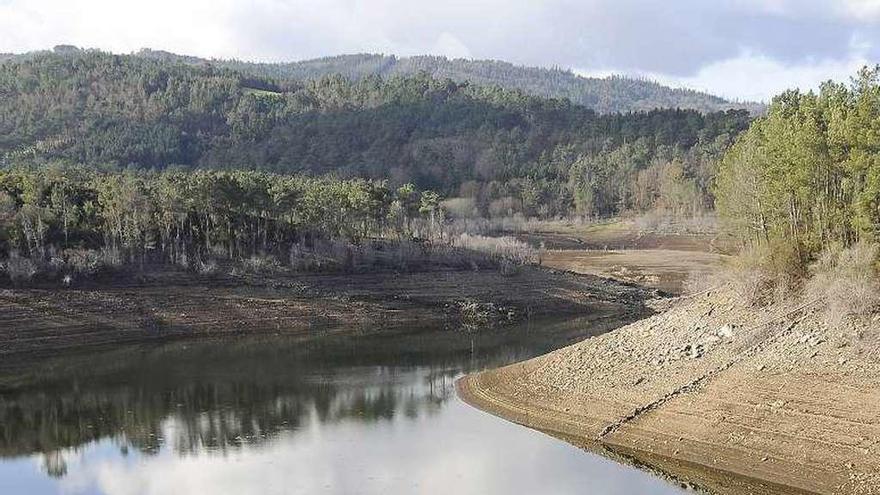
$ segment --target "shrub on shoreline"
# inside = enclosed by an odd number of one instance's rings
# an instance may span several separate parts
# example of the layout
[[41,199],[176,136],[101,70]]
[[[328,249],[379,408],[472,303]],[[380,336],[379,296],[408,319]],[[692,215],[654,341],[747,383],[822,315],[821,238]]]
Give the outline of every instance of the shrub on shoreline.
[[850,247],[832,246],[826,249],[811,267],[811,277],[805,286],[805,296],[810,300],[823,300],[823,310],[827,323],[831,326],[839,325],[845,318],[852,316],[864,316],[873,312],[880,307],[880,282],[877,277],[876,264],[878,253],[878,245],[865,242],[860,242]]

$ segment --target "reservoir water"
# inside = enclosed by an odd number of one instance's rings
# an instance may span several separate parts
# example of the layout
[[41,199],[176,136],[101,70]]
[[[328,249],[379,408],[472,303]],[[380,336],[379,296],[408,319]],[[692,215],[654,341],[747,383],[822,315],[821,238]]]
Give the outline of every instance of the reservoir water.
[[679,493],[683,490],[647,473],[583,451],[552,437],[505,421],[468,406],[455,396],[454,380],[463,373],[525,359],[606,330],[603,324],[586,319],[559,323],[534,323],[520,327],[471,333],[447,330],[333,331],[304,340],[270,336],[222,341],[133,346],[22,365],[0,373],[0,494],[656,494]]

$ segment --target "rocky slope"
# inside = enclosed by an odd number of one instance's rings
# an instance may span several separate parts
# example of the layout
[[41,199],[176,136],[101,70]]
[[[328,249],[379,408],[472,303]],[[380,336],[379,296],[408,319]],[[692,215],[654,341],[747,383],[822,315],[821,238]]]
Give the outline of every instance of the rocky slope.
[[829,325],[821,314],[822,301],[800,302],[757,310],[747,308],[723,291],[676,300],[659,314],[604,335],[520,364],[467,377],[458,384],[463,396],[471,403],[514,421],[551,433],[584,447],[606,451],[634,463],[652,466],[681,480],[716,493],[880,493],[880,386],[880,356],[876,351],[880,335],[878,319]]

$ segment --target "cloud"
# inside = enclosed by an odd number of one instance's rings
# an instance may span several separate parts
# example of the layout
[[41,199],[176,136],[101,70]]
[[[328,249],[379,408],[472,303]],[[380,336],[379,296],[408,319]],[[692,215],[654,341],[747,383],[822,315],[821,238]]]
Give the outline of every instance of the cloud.
[[[150,2],[99,0],[0,0],[0,52],[42,49],[62,42],[126,53],[147,47],[203,56],[277,61],[303,59],[343,53],[376,52],[409,55],[430,53],[458,57],[493,58],[529,65],[574,67],[588,71],[657,75],[669,81],[719,82],[726,94],[744,97],[767,93],[744,74],[767,69],[779,77],[803,77],[790,85],[813,79],[805,74],[852,65],[855,60],[875,61],[880,59],[880,0],[600,0],[553,0],[512,2],[505,0],[267,0],[157,0]],[[746,86],[731,89],[728,80],[740,81]],[[752,74],[762,81],[766,74]]]
[[788,89],[816,90],[824,82],[828,80],[846,82],[862,67],[871,63],[866,59],[857,55],[841,60],[826,60],[804,65],[785,65],[769,57],[750,54],[744,54],[734,58],[710,64],[701,69],[696,75],[689,77],[672,77],[661,74],[649,74],[645,76],[672,86],[692,88],[710,92],[727,98],[754,101],[767,101],[774,96]]
[[448,33],[444,32],[438,38],[430,52],[451,58],[471,58],[472,54],[468,47],[456,37]]
[[843,0],[843,4],[845,9],[849,14],[857,19],[871,19],[876,20],[880,19],[880,0]]
[[240,494],[285,494],[414,493],[427,494],[470,493],[572,493],[587,486],[599,493],[653,493],[663,495],[679,493],[679,489],[638,470],[595,455],[590,455],[544,434],[514,425],[477,410],[455,399],[442,405],[440,410],[427,422],[398,415],[384,423],[364,423],[352,421],[335,424],[305,424],[302,429],[279,436],[269,444],[259,448],[246,447],[223,455],[206,451],[194,455],[176,456],[170,444],[159,455],[141,456],[133,451],[128,459],[115,455],[106,443],[81,449],[71,462],[68,473],[55,491],[66,493],[92,492],[125,495],[154,495],[171,493]]

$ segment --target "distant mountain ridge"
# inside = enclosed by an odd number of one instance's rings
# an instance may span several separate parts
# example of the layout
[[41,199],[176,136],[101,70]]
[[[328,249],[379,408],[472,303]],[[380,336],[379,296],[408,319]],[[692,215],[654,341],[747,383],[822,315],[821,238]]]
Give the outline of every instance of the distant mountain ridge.
[[296,62],[276,63],[262,63],[231,60],[211,60],[143,48],[137,56],[196,65],[206,64],[229,68],[259,76],[280,79],[310,80],[333,74],[339,74],[351,79],[359,79],[369,76],[413,75],[423,72],[440,79],[447,78],[457,82],[470,82],[481,85],[497,85],[507,89],[517,89],[536,96],[555,98],[563,98],[601,113],[623,113],[668,108],[692,109],[702,112],[712,112],[733,109],[745,109],[758,114],[763,108],[763,104],[733,102],[720,97],[690,89],[668,87],[652,81],[619,76],[600,78],[583,77],[568,70],[519,66],[504,61],[451,59],[441,56],[429,56],[399,57],[391,55],[363,54],[341,55]]

